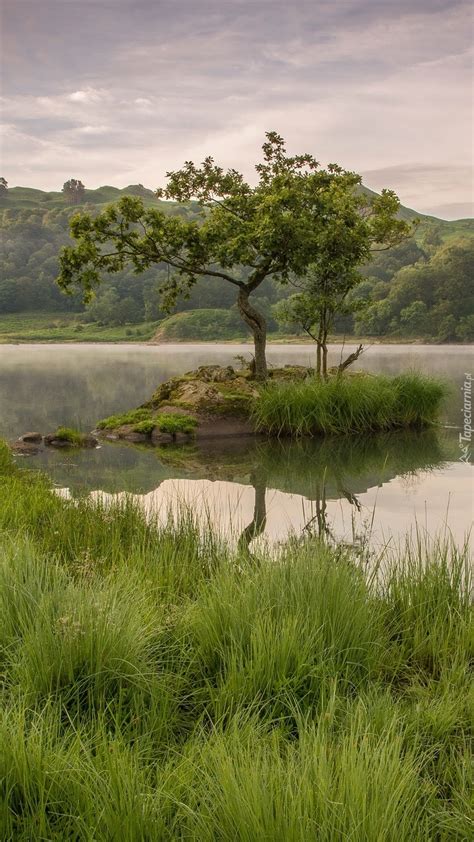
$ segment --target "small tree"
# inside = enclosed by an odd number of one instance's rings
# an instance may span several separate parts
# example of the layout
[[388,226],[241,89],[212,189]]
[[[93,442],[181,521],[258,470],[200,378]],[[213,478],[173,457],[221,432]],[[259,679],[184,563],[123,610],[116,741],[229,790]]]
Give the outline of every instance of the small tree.
[[85,193],[85,187],[81,180],[74,179],[70,179],[64,183],[62,190],[67,202],[70,204],[80,204],[84,201]]
[[4,177],[0,177],[0,197],[4,197],[7,195],[8,191],[8,183]]
[[[356,228],[336,222],[326,230],[320,240],[318,252],[315,256],[315,261],[303,277],[289,279],[300,291],[278,305],[274,311],[278,321],[295,324],[306,332],[317,344],[316,374],[327,378],[328,336],[333,326],[336,315],[344,315],[354,312],[363,306],[363,301],[348,297],[352,290],[364,279],[359,270],[371,252],[385,250],[393,246],[393,232],[397,231],[398,243],[410,235],[413,226],[403,223],[392,228],[390,222],[390,208],[383,208],[386,196],[382,195],[380,208],[371,208],[376,220],[379,213],[382,220],[386,214],[387,227],[385,232],[378,229],[361,232]],[[360,344],[358,349],[339,365],[339,371],[343,371],[359,357],[364,348]]]
[[241,316],[252,332],[255,346],[255,377],[263,381],[266,377],[266,320],[249,299],[267,277],[286,284],[292,276],[302,277],[323,249],[328,235],[343,248],[346,241],[353,243],[360,263],[367,259],[372,241],[398,243],[406,234],[408,224],[395,218],[400,202],[390,190],[372,198],[359,191],[360,177],[335,165],[322,169],[312,155],[287,156],[283,139],[272,131],[263,146],[263,162],[256,166],[258,181],[253,187],[234,168],[225,172],[209,156],[200,167],[188,161],[181,170],[168,173],[168,187],[157,191],[157,196],[180,202],[196,201],[200,209],[200,220],[190,220],[166,214],[155,208],[146,208],[140,198],[126,196],[94,218],[89,214],[76,215],[71,221],[71,234],[78,244],[64,249],[61,255],[59,284],[66,291],[78,283],[87,298],[98,283],[102,272],[118,272],[129,262],[138,274],[155,264],[166,263],[173,271],[161,287],[164,305],[169,310],[181,295],[185,295],[201,276],[219,279],[235,288],[237,305]]
[[[278,303],[273,310],[278,321],[283,324],[293,325],[308,334],[316,343],[316,374],[327,378],[327,339],[336,315],[352,312],[356,309],[357,303],[347,304],[347,295],[360,280],[360,276],[354,271],[347,271],[344,275],[334,276],[322,267],[312,266],[304,278],[292,282],[294,286],[299,287],[301,291]],[[358,351],[347,358],[339,367],[341,371],[356,360],[363,350],[360,345]]]

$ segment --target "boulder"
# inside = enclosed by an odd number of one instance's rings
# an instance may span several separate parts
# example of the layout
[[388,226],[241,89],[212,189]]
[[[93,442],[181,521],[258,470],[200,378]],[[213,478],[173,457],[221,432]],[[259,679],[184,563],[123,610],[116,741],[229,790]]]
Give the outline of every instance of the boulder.
[[94,448],[98,445],[98,439],[91,434],[84,434],[79,442],[73,442],[57,436],[56,432],[44,436],[44,442],[47,446],[59,448],[69,447]]
[[[136,443],[146,442],[150,440],[150,436],[146,433],[134,431],[133,425],[124,425],[118,428],[114,431],[116,435],[119,439]],[[110,438],[112,436],[107,436]]]
[[97,438],[92,434],[85,434],[83,438],[81,446],[83,447],[90,448],[95,448],[98,446],[99,442]]
[[23,441],[21,437],[17,441],[9,443],[9,446],[12,452],[20,456],[32,456],[37,454],[40,450],[39,444]]
[[200,380],[183,380],[177,387],[172,396],[173,402],[179,402],[181,406],[196,410],[209,410],[210,407],[225,403],[225,399],[216,387],[207,382]]
[[38,444],[42,442],[42,434],[38,432],[28,432],[19,437],[19,441],[22,442]]
[[61,448],[64,447],[71,447],[73,446],[71,442],[60,438],[56,438],[56,435],[53,433],[44,436],[44,443],[48,446]]
[[236,378],[236,373],[231,365],[225,367],[218,365],[211,365],[209,366],[201,366],[195,371],[190,372],[185,376],[190,377],[194,376],[198,380],[206,382],[225,382]]

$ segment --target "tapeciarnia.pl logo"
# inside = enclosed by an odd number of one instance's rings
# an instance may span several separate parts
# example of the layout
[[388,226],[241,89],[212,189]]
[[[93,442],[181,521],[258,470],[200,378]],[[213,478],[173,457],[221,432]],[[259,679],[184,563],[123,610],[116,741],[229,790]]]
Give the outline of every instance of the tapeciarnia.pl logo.
[[472,426],[472,373],[465,373],[465,377],[462,388],[463,396],[463,404],[462,408],[463,418],[463,432],[459,434],[459,444],[462,454],[460,460],[469,464],[471,456]]

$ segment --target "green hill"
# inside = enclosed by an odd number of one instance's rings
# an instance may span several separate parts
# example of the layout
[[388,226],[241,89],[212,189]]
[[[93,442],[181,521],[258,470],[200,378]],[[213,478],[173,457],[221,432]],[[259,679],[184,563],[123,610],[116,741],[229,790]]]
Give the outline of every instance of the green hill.
[[[36,336],[40,339],[87,339],[115,338],[133,341],[140,324],[140,338],[148,338],[153,325],[164,320],[159,291],[160,285],[168,278],[165,265],[153,266],[137,277],[131,266],[111,277],[105,276],[95,300],[85,309],[80,295],[65,296],[56,285],[59,252],[69,241],[69,218],[78,211],[100,209],[126,195],[139,195],[146,205],[191,218],[197,218],[198,207],[192,203],[185,205],[159,200],[152,191],[139,184],[120,188],[109,185],[85,191],[84,204],[69,205],[63,193],[24,187],[10,188],[0,199],[0,337]],[[377,254],[362,270],[364,279],[355,292],[358,309],[355,317],[340,317],[335,326],[336,334],[389,337],[393,340],[422,337],[442,341],[472,341],[474,337],[474,307],[471,286],[474,234],[474,219],[447,221],[402,206],[399,215],[408,220],[419,217],[420,223],[413,238],[388,251]],[[178,303],[177,313],[162,324],[163,339],[231,339],[242,333],[239,317],[235,310],[233,289],[214,278],[201,279],[190,291],[189,298]],[[292,290],[268,280],[254,296],[255,303],[266,316],[270,332],[281,330],[274,317],[274,305]],[[370,196],[376,193],[362,187]],[[16,323],[21,316],[25,323]],[[35,312],[39,323],[34,323]]]
[[80,205],[71,205],[66,202],[63,192],[57,191],[43,191],[38,189],[18,186],[8,189],[7,194],[0,199],[0,208],[13,210],[28,209],[34,210],[67,209],[77,210],[86,205],[93,205],[99,207],[116,201],[126,195],[137,195],[141,197],[146,205],[159,207],[165,205],[175,206],[175,202],[163,202],[157,199],[153,191],[138,185],[130,185],[122,189],[108,185],[104,185],[98,188],[85,190],[85,202]]
[[[176,206],[176,202],[164,202],[156,198],[153,190],[146,188],[141,185],[129,185],[123,188],[106,185],[94,189],[86,189],[84,205],[71,206],[66,203],[63,193],[59,191],[43,191],[38,189],[25,187],[14,187],[9,189],[7,195],[0,199],[0,209],[18,210],[23,209],[70,209],[77,210],[86,205],[91,205],[99,207],[116,201],[126,195],[139,195],[147,206],[164,207],[171,207]],[[427,227],[435,226],[443,242],[453,237],[474,235],[474,219],[464,219],[448,221],[432,216],[420,213],[408,207],[401,206],[400,215],[403,219],[410,220],[417,218],[421,221],[415,238],[419,241]],[[375,196],[375,192],[363,187],[365,193]]]

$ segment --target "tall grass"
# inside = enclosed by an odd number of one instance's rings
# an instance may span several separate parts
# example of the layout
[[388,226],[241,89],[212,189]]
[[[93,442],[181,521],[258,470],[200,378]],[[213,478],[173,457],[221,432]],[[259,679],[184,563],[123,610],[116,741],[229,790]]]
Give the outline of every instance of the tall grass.
[[334,434],[364,433],[408,427],[421,428],[434,422],[438,417],[442,403],[448,392],[447,387],[440,381],[415,373],[405,373],[393,378],[367,375],[331,378],[327,381],[308,379],[302,382],[271,383],[264,388],[254,406],[253,417],[257,430],[273,435],[308,436]]
[[315,539],[289,545],[277,560],[263,557],[257,563],[232,555],[187,518],[160,529],[145,521],[131,504],[107,509],[82,502],[74,504],[53,494],[45,480],[15,469],[0,446],[0,578],[2,709],[0,720],[0,837],[13,840],[221,840],[239,842],[357,839],[392,842],[469,839],[473,830],[469,809],[473,634],[471,606],[472,573],[465,552],[446,544],[433,545],[430,552],[413,545],[385,565],[379,576],[368,577],[349,551],[333,549]]

